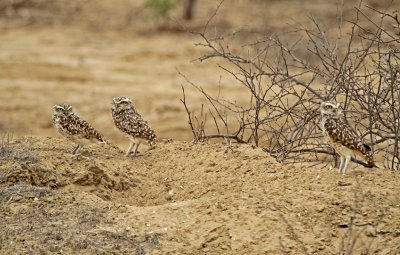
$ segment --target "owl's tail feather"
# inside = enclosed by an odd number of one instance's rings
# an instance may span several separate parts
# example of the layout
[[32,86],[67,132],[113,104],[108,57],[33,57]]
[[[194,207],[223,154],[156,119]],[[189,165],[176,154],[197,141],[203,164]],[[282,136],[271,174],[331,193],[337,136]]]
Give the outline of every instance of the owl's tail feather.
[[157,140],[158,139],[154,138],[150,140],[148,140],[149,147],[150,146],[152,148],[154,148],[156,144]]
[[370,168],[378,167],[377,166],[375,162],[373,153],[371,148],[369,145],[362,143],[361,146],[359,146],[357,150],[354,151],[356,154],[357,155],[364,159],[367,163],[365,163],[361,164],[365,167]]
[[363,144],[363,145],[365,149],[365,158],[367,162],[369,168],[370,166],[371,168],[376,166],[373,155],[371,147],[369,145]]

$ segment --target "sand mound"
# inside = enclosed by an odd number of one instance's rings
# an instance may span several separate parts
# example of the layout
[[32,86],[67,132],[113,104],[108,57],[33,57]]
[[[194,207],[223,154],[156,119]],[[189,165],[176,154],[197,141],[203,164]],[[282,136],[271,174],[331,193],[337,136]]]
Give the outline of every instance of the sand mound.
[[29,253],[104,254],[165,254],[169,252],[180,254],[338,254],[342,251],[352,251],[354,255],[366,252],[384,254],[397,254],[400,250],[400,218],[399,175],[387,170],[370,170],[358,168],[343,177],[332,171],[313,168],[303,169],[281,165],[262,151],[247,145],[236,145],[226,154],[221,144],[193,144],[185,142],[161,141],[155,150],[146,151],[134,158],[126,158],[121,151],[101,145],[95,145],[85,148],[82,158],[73,158],[69,155],[74,145],[62,139],[25,137],[2,147],[0,155],[0,188],[1,200],[0,247],[3,254]]

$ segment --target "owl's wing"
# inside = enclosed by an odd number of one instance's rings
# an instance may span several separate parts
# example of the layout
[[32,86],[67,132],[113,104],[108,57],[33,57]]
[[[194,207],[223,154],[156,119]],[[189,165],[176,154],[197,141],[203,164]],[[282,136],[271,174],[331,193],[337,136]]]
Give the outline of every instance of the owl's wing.
[[347,123],[338,119],[328,119],[325,123],[325,129],[329,136],[333,141],[341,144],[359,153],[365,157],[368,161],[372,159],[372,152],[371,147],[366,144],[364,144],[360,136],[355,133]]
[[137,113],[132,113],[134,114],[129,115],[129,117],[124,119],[121,124],[122,130],[124,132],[135,137],[137,137],[145,139],[151,141],[155,140],[156,138],[155,132],[151,129],[150,125]]
[[73,114],[70,117],[69,125],[64,126],[64,128],[66,128],[70,134],[75,136],[89,140],[96,140],[100,142],[104,142],[106,143],[107,141],[103,135],[89,124],[89,123],[84,120]]

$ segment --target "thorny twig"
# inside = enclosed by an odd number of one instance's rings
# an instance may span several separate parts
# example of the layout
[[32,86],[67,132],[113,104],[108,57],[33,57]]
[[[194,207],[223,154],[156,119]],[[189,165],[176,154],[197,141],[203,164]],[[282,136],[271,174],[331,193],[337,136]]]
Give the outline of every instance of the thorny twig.
[[[280,161],[293,163],[314,162],[324,164],[323,155],[336,155],[322,139],[322,133],[319,125],[320,121],[319,106],[321,101],[336,101],[341,103],[345,119],[373,150],[375,157],[390,169],[400,169],[400,84],[400,50],[394,45],[400,45],[400,34],[396,32],[399,27],[398,17],[390,14],[389,10],[379,11],[370,7],[365,8],[361,5],[355,9],[355,19],[346,21],[341,16],[339,29],[349,26],[351,33],[345,38],[340,30],[336,39],[329,37],[319,21],[310,16],[313,28],[301,27],[294,32],[303,38],[291,43],[277,37],[265,37],[251,44],[242,45],[242,53],[234,52],[226,35],[209,34],[208,29],[222,2],[201,32],[195,32],[203,41],[196,46],[204,47],[209,52],[198,58],[199,62],[213,59],[219,59],[218,65],[222,71],[233,77],[243,89],[243,95],[239,101],[231,101],[223,98],[220,93],[216,96],[190,81],[186,76],[180,73],[187,83],[203,95],[208,103],[217,133],[208,134],[205,129],[207,125],[200,125],[201,132],[195,131],[195,139],[228,138],[241,142],[251,143],[268,151]],[[188,110],[185,94],[184,105],[189,118],[193,118],[193,114]],[[395,22],[393,27],[385,26],[387,20]],[[353,159],[357,163],[371,168],[361,160]],[[192,131],[200,129],[189,123]],[[200,123],[206,123],[206,115],[201,115],[204,119]],[[228,125],[227,120],[228,115],[233,117]],[[221,130],[220,125],[226,127]]]

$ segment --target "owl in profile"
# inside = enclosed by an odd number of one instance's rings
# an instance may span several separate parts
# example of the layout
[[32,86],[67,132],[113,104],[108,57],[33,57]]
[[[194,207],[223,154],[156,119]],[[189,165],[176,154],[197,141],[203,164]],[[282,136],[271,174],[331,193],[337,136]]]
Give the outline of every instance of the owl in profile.
[[364,143],[361,138],[344,120],[339,105],[331,102],[322,102],[320,107],[321,115],[321,127],[323,134],[327,139],[336,152],[340,155],[340,160],[339,173],[345,174],[347,168],[352,156],[359,155],[367,161],[369,166],[373,166],[374,164],[372,151],[370,146]]
[[142,139],[147,141],[152,148],[155,145],[156,135],[149,125],[141,116],[137,111],[134,106],[132,100],[127,97],[120,96],[122,97],[117,97],[112,100],[112,116],[115,124],[117,128],[127,136],[131,141],[127,151],[126,152],[126,156],[129,156],[132,150],[135,156]]
[[88,144],[95,143],[108,143],[104,136],[90,125],[90,124],[73,113],[72,106],[68,104],[56,104],[53,108],[52,116],[53,124],[62,135],[73,142],[77,145],[71,154],[76,155],[80,155],[80,152],[83,146]]

